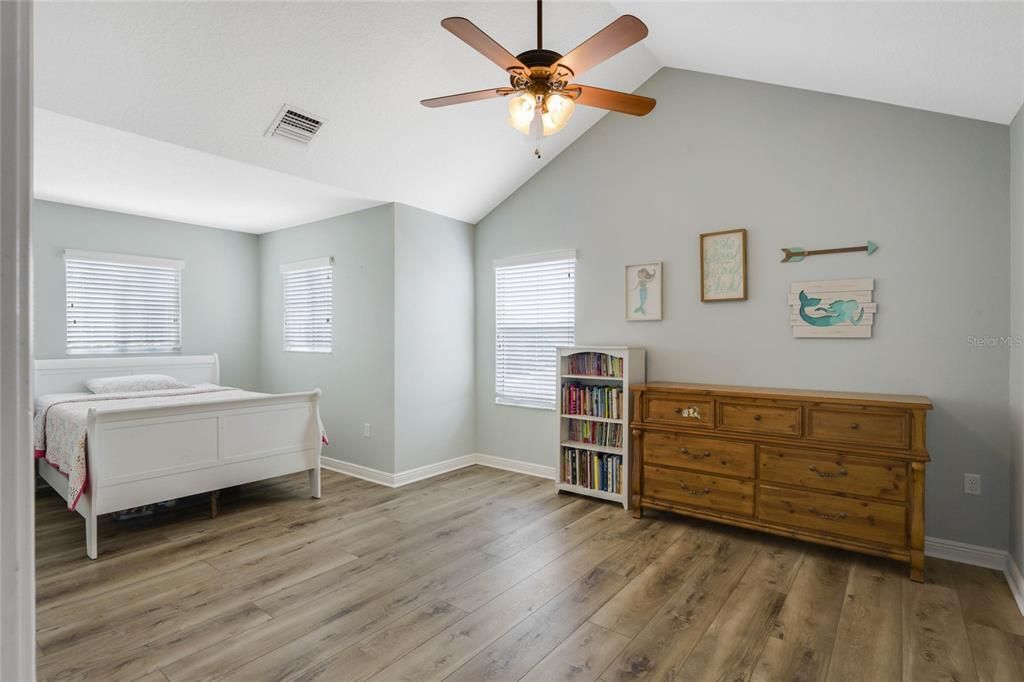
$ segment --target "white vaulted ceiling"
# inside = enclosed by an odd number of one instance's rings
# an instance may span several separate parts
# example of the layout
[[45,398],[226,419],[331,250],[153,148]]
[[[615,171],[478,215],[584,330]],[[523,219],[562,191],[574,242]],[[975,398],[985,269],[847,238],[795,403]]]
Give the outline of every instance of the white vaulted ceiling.
[[[44,110],[37,127],[37,186],[47,199],[257,232],[358,209],[382,201],[397,201],[474,223],[598,120],[602,112],[580,106],[566,130],[546,140],[542,161],[534,159],[527,139],[505,125],[505,100],[494,100],[432,110],[417,104],[423,98],[504,85],[504,73],[438,26],[444,16],[466,16],[515,53],[535,46],[534,2],[518,0],[505,2],[223,2],[38,3],[36,13],[36,105]],[[631,92],[662,66],[705,71],[1008,123],[1024,98],[1024,6],[1020,3],[761,3],[555,2],[545,2],[545,47],[565,52],[624,12],[636,14],[650,27],[650,38],[582,76],[581,82]],[[284,102],[327,120],[309,148],[263,134]],[[172,181],[176,173],[193,183]]]

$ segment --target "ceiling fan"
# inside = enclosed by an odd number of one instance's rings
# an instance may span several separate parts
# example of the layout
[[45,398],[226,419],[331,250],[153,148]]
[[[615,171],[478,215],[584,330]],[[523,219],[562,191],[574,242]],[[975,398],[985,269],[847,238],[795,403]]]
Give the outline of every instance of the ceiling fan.
[[638,116],[645,116],[655,107],[656,99],[570,82],[586,71],[645,38],[649,34],[646,25],[635,16],[623,15],[565,55],[543,48],[542,31],[543,26],[542,1],[537,1],[537,47],[514,56],[469,20],[462,17],[449,17],[441,21],[442,26],[503,69],[509,74],[511,86],[494,88],[422,100],[424,106],[434,108],[498,97],[510,97],[508,123],[522,133],[538,138],[556,133],[567,124],[577,104]]

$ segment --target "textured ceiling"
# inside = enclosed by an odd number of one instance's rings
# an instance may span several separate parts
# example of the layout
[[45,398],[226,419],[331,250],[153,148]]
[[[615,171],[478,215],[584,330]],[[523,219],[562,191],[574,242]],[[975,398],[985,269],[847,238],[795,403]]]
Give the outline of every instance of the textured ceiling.
[[[208,2],[38,3],[36,13],[36,104],[61,116],[50,118],[53,142],[37,160],[37,182],[54,198],[135,213],[139,195],[158,202],[167,185],[158,183],[163,156],[144,153],[145,138],[203,153],[183,156],[164,147],[166,154],[195,165],[197,177],[221,178],[233,204],[244,205],[246,193],[275,207],[265,212],[283,227],[305,220],[308,214],[343,201],[346,211],[377,201],[397,201],[475,223],[600,118],[601,112],[580,107],[566,130],[546,141],[542,161],[533,158],[528,140],[504,124],[505,101],[495,100],[430,111],[417,104],[421,98],[498,86],[506,82],[501,71],[438,26],[443,16],[466,15],[514,53],[534,46],[534,3],[516,2],[215,3]],[[764,3],[550,2],[545,3],[545,46],[565,52],[627,10],[643,19],[652,30],[649,39],[584,75],[582,83],[632,91],[663,65],[778,83],[1007,123],[1020,104],[1024,79],[1021,48],[1024,20],[1021,3]],[[328,119],[310,148],[262,134],[285,102]],[[300,186],[249,181],[248,171],[225,172],[224,159],[308,181]],[[197,211],[168,218],[232,228],[208,191],[210,218]],[[93,181],[95,176],[135,178],[135,185]],[[109,129],[131,133],[108,145]],[[172,215],[181,195],[163,202]],[[87,173],[71,173],[59,165],[88,169]],[[266,230],[257,223],[235,229]],[[97,125],[75,127],[74,118]]]

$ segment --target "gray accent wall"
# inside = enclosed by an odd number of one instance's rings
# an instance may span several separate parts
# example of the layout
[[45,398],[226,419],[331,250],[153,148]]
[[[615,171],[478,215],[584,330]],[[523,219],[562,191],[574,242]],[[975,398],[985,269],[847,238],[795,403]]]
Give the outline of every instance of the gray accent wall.
[[395,471],[404,471],[469,454],[474,451],[475,426],[474,375],[474,282],[473,269],[474,231],[472,225],[398,203],[395,207],[395,343],[394,347],[395,385]]
[[[927,535],[998,548],[1007,547],[1009,510],[1009,348],[997,340],[1010,334],[1009,131],[1005,126],[842,97],[686,71],[661,69],[638,92],[658,99],[657,109],[645,119],[609,114],[499,206],[476,227],[476,314],[477,451],[552,466],[557,452],[557,421],[554,412],[494,405],[494,258],[569,248],[577,248],[576,343],[637,346],[648,349],[647,378],[764,386],[925,394],[936,403],[928,427]],[[874,277],[878,314],[871,340],[793,339],[790,332],[787,294],[791,281]],[[739,226],[749,228],[749,301],[700,304],[698,234]],[[624,266],[654,260],[665,261],[663,322],[624,322]],[[780,264],[781,246],[826,247],[855,245],[870,239],[880,246],[879,252],[816,257],[799,264]],[[965,496],[962,482],[965,471],[983,475],[983,496]]]
[[[394,473],[394,378],[395,318],[394,205],[387,205],[260,235],[262,298],[261,324],[263,389],[272,393],[322,388],[321,415],[331,443],[323,449],[323,456]],[[278,268],[284,264],[326,256],[334,256],[334,318],[332,352],[328,353],[287,352],[283,350],[283,278]],[[363,425],[370,424],[370,438],[363,437]]]
[[[391,204],[259,236],[41,201],[34,208],[35,308],[36,358],[65,356],[65,300],[63,251],[70,248],[184,259],[182,279],[183,354],[220,353],[223,383],[269,393],[322,389],[321,415],[330,439],[323,456],[392,474],[471,454],[475,447],[474,318],[474,226],[408,206]],[[333,348],[329,354],[283,351],[283,264],[326,256],[334,257]]]
[[257,390],[260,386],[259,319],[259,241],[255,235],[94,209],[36,200],[33,205],[33,302],[35,358],[66,358],[65,312],[66,296],[63,254],[66,248],[182,259],[186,263],[182,274],[182,352],[186,354],[206,354],[216,352],[220,355],[222,384]]
[[1016,116],[1010,128],[1011,205],[1011,288],[1012,322],[1010,354],[1010,389],[1009,398],[1011,425],[1010,500],[1010,553],[1017,566],[1024,567],[1024,354],[1024,286],[1024,106]]

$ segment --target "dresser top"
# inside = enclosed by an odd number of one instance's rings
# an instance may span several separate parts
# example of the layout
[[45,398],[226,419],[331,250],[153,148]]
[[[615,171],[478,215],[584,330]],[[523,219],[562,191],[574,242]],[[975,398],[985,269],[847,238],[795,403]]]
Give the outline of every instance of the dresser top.
[[674,382],[649,382],[629,387],[633,391],[652,390],[714,396],[735,397],[759,397],[784,400],[797,400],[836,403],[850,403],[899,408],[933,409],[931,401],[926,396],[873,393],[756,387]]

